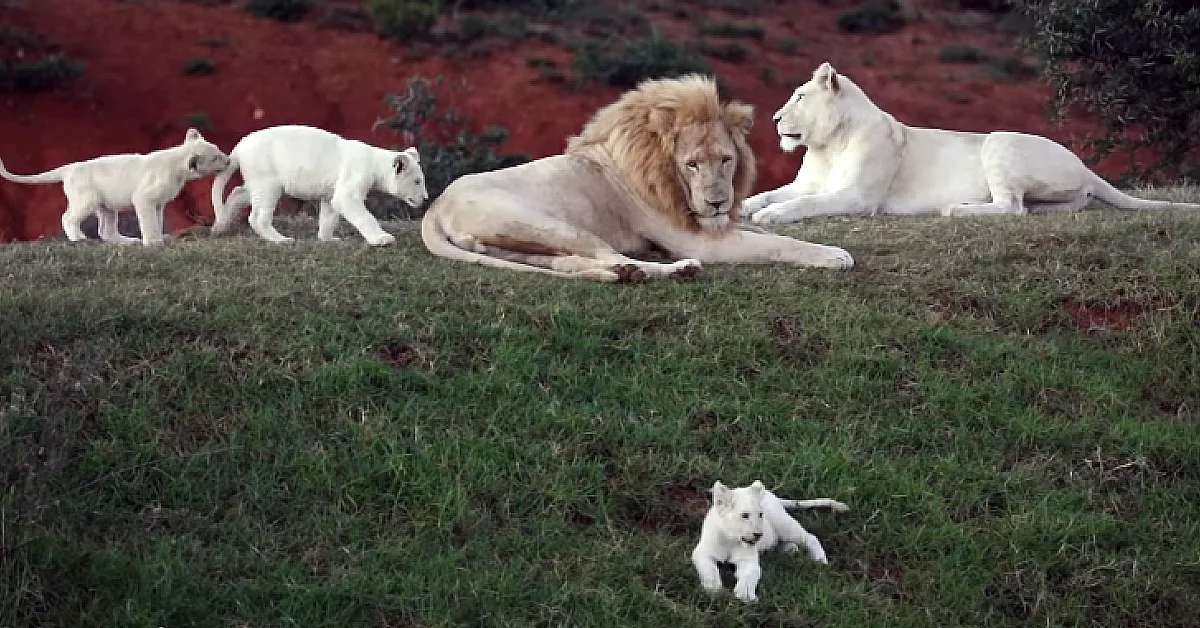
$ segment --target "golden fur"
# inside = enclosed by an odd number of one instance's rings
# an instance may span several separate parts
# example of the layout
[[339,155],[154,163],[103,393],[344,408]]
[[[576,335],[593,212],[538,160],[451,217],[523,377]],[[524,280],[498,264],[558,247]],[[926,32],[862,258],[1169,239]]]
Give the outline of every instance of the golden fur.
[[[854,263],[846,251],[765,232],[737,229],[739,207],[752,188],[755,177],[755,158],[745,139],[753,123],[753,107],[737,102],[721,104],[712,78],[690,76],[646,81],[597,112],[578,135],[570,138],[565,153],[505,169],[466,175],[454,181],[432,205],[422,220],[422,241],[434,255],[498,268],[604,281],[618,281],[695,275],[703,262],[759,263],[782,262],[802,266],[848,268]],[[670,263],[648,262],[628,256],[658,251],[678,261]]]
[[[673,158],[679,133],[688,126],[722,124],[733,141],[738,157],[734,180],[735,197],[727,229],[737,225],[742,201],[752,192],[756,177],[756,160],[746,140],[753,122],[753,107],[739,102],[720,105],[715,82],[707,78],[693,75],[684,78],[646,82],[597,112],[578,135],[569,138],[566,153],[576,154],[586,147],[601,146],[607,150],[615,166],[637,194],[653,208],[669,216],[678,225],[694,231],[701,230],[696,218],[690,211],[685,187],[681,186]],[[712,129],[706,141],[718,142],[717,133]]]

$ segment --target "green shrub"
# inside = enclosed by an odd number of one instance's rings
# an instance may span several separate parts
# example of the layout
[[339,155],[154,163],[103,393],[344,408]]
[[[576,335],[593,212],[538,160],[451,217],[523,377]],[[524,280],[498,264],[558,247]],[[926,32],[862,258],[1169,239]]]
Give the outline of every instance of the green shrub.
[[984,63],[985,70],[990,78],[999,82],[1018,82],[1030,79],[1038,75],[1038,69],[1034,66],[1030,65],[1018,57],[988,57]]
[[212,127],[210,116],[205,111],[197,110],[184,115],[183,120],[186,126],[195,128],[199,131],[204,132],[210,131]]
[[531,57],[527,59],[526,66],[537,69],[542,68],[554,68],[557,64],[553,59],[545,57]]
[[701,26],[701,34],[707,36],[737,38],[750,38],[759,40],[763,39],[765,32],[764,28],[760,23],[717,22]]
[[241,6],[247,11],[256,16],[287,22],[296,21],[302,18],[311,7],[311,0],[243,0]]
[[742,63],[748,58],[750,50],[738,42],[720,42],[722,43],[704,44],[702,48],[703,53],[716,59],[732,63]]
[[[528,155],[516,153],[499,153],[495,150],[508,139],[508,130],[501,126],[490,126],[478,135],[468,131],[468,122],[454,107],[439,112],[437,99],[433,92],[431,81],[419,76],[408,79],[403,95],[389,94],[385,97],[385,103],[392,111],[392,116],[379,119],[375,125],[404,133],[418,150],[430,200],[436,199],[452,181],[466,174],[501,169],[529,161]],[[416,217],[408,206],[397,199],[378,199],[371,211],[382,217]]]
[[405,42],[411,39],[417,39],[427,36],[436,22],[440,6],[438,0],[368,0],[368,11],[378,31],[387,36]]
[[972,46],[960,45],[949,45],[940,49],[938,56],[939,61],[945,63],[980,63],[987,59],[988,55],[981,50]]
[[84,66],[62,54],[53,54],[41,58],[24,60],[10,66],[0,60],[0,92],[32,92],[43,91],[70,82],[82,74]]
[[854,33],[885,33],[899,30],[906,23],[899,3],[895,0],[867,0],[855,8],[840,13],[836,19],[837,27],[844,31]]
[[499,34],[500,30],[499,26],[486,18],[475,14],[464,14],[458,19],[457,26],[457,35],[459,40],[465,42],[470,42],[479,39]]
[[645,79],[669,77],[692,73],[707,73],[708,68],[703,56],[692,47],[679,45],[663,37],[651,36],[629,42],[585,40],[577,45],[573,66],[582,80],[598,82],[620,87],[633,87]]
[[789,53],[795,53],[799,48],[801,43],[798,38],[790,36],[785,36],[779,38],[776,42],[776,47],[780,52]]
[[1092,146],[1100,157],[1117,148],[1132,150],[1151,146],[1158,152],[1158,161],[1142,173],[1132,168],[1128,175],[1143,177],[1153,172],[1155,180],[1164,181],[1180,175],[1200,176],[1200,58],[1200,11],[1191,0],[1109,0],[1105,2],[1070,3],[1042,0],[1016,0],[1017,7],[1033,22],[1033,33],[1022,41],[1027,50],[1044,59],[1044,70],[1055,90],[1051,113],[1058,118],[1072,103],[1081,103],[1100,117],[1107,133]]
[[191,57],[185,61],[182,67],[183,74],[191,76],[206,75],[212,74],[216,69],[215,64],[210,59],[203,57]]

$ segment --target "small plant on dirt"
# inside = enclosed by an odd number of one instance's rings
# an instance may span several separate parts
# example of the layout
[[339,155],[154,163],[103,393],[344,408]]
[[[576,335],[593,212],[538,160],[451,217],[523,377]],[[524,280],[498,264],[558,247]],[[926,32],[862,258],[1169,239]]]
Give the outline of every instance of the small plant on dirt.
[[285,22],[297,21],[304,17],[312,5],[312,0],[243,0],[241,6],[250,13],[257,16]]
[[186,126],[195,128],[199,131],[204,132],[210,131],[212,127],[210,116],[204,110],[197,110],[184,115],[183,119]]
[[216,71],[216,66],[210,59],[203,57],[191,57],[183,63],[182,70],[185,75],[192,76],[209,75]]
[[[458,110],[452,107],[439,111],[437,98],[433,91],[433,81],[419,76],[408,79],[404,94],[390,94],[385,97],[385,104],[393,111],[392,115],[378,120],[375,125],[402,133],[407,143],[418,149],[430,200],[436,199],[452,181],[466,174],[500,169],[529,161],[526,154],[498,153],[496,149],[508,139],[508,130],[501,126],[488,126],[481,134],[470,133],[468,122]],[[411,218],[418,217],[407,205],[396,199],[379,199],[373,202],[372,212],[384,218],[400,217]]]
[[70,82],[82,74],[84,66],[62,54],[54,54],[42,58],[22,61],[10,66],[0,59],[0,92],[34,92],[47,90]]
[[990,57],[987,54],[978,48],[970,46],[957,44],[946,46],[940,49],[938,56],[939,61],[945,63],[981,63]]
[[737,38],[749,38],[758,40],[762,40],[765,34],[765,29],[761,24],[749,22],[744,23],[740,22],[716,22],[701,26],[701,34],[707,36]]
[[632,88],[645,79],[669,77],[692,73],[705,73],[709,71],[703,56],[691,46],[677,44],[668,39],[656,35],[628,42],[585,40],[578,44],[573,62],[574,67],[583,81],[593,81],[619,87]]
[[992,80],[999,82],[1019,82],[1035,78],[1039,73],[1038,68],[1027,63],[1018,57],[990,57],[984,61],[984,67],[987,74]]
[[836,19],[836,23],[839,29],[852,33],[885,33],[897,31],[905,25],[905,20],[901,5],[897,0],[867,0],[855,8],[841,13]]
[[557,66],[556,62],[553,59],[545,57],[529,57],[526,63],[528,67],[536,69],[545,68],[553,68]]
[[790,54],[796,52],[802,44],[798,38],[790,36],[784,36],[775,41],[775,48],[781,52]]
[[367,8],[379,33],[403,42],[413,39],[427,37],[436,21],[440,5],[439,0],[368,0]]
[[704,44],[701,49],[706,55],[719,60],[732,63],[743,63],[749,56],[750,50],[738,42],[719,42],[721,43]]
[[760,69],[759,76],[763,83],[768,86],[774,86],[776,83],[776,73],[775,69],[769,66],[764,66]]

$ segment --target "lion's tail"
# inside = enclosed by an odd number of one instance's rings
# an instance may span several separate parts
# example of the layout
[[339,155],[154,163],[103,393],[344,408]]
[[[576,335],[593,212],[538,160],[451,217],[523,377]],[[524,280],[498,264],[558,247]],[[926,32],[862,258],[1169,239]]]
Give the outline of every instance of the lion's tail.
[[422,219],[421,230],[422,239],[426,247],[432,254],[446,258],[496,268],[526,272],[535,272],[562,277],[581,278],[614,283],[618,278],[617,273],[606,271],[585,271],[576,273],[560,271],[498,258],[459,246],[455,241],[467,244],[474,240],[473,236],[465,235],[456,237],[452,240],[435,211],[432,206]]
[[31,183],[35,184],[44,183],[57,183],[62,182],[67,170],[72,164],[65,165],[47,172],[33,175],[19,175],[9,172],[4,165],[2,160],[0,160],[0,176],[10,181],[20,183]]
[[789,509],[796,508],[806,508],[806,509],[827,507],[836,512],[845,512],[850,509],[842,502],[827,498],[817,498],[819,499],[801,500],[779,499],[784,507]]
[[[218,235],[227,231],[232,227],[235,217],[236,210],[240,208],[233,202],[232,193],[228,203],[224,197],[226,188],[231,177],[240,167],[236,154],[231,154],[229,166],[215,176],[212,184],[211,197],[215,220],[211,230],[212,235]],[[241,188],[235,188],[235,194]]]
[[1200,204],[1192,203],[1173,202],[1144,199],[1131,196],[1117,189],[1095,173],[1091,173],[1094,178],[1093,187],[1093,196],[1097,199],[1116,208],[1126,210],[1200,210]]

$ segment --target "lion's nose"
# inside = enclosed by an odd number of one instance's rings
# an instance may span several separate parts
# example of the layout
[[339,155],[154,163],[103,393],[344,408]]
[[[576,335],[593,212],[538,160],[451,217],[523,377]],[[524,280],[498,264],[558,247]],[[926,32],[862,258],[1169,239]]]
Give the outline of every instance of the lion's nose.
[[711,208],[716,211],[719,211],[726,201],[722,200],[718,201],[711,201],[711,200],[707,202]]

